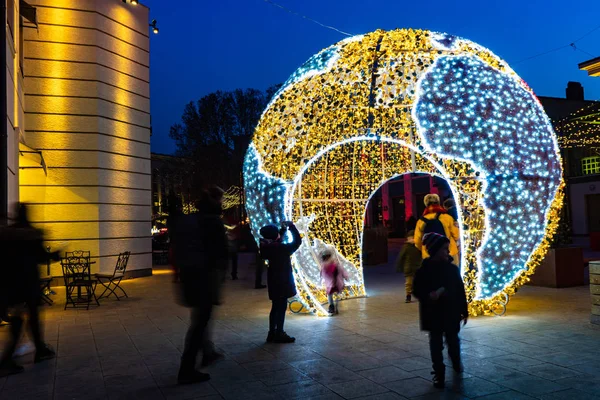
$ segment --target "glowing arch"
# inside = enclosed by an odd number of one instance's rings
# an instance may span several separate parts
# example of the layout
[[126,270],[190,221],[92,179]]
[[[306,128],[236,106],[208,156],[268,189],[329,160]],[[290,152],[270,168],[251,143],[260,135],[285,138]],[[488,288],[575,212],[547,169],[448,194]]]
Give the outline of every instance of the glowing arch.
[[395,176],[412,172],[421,172],[441,176],[448,181],[458,204],[461,230],[462,268],[473,314],[485,313],[497,298],[513,294],[541,262],[558,222],[558,211],[562,204],[562,168],[556,138],[549,121],[535,95],[507,64],[486,49],[464,39],[444,34],[418,30],[397,30],[388,32],[379,31],[350,38],[326,49],[311,58],[287,80],[263,113],[246,157],[244,171],[247,211],[255,234],[262,225],[287,219],[294,220],[303,234],[303,244],[293,258],[294,272],[300,297],[306,306],[319,315],[325,314],[325,296],[319,280],[318,255],[325,246],[334,248],[340,260],[352,274],[345,297],[365,296],[362,268],[361,250],[364,214],[368,200],[381,184]]

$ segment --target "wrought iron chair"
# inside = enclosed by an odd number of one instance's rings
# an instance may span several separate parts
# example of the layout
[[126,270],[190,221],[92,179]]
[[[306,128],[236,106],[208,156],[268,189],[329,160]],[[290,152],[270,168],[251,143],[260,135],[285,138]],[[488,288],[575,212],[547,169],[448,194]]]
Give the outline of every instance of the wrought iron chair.
[[[93,300],[99,306],[98,300],[95,295],[95,289],[98,281],[91,278],[91,264],[89,251],[77,251],[75,252],[67,252],[65,257],[61,259],[61,264],[66,291],[66,298],[65,309],[70,305],[75,308],[85,305],[87,310]],[[82,293],[82,289],[85,289],[85,295]]]
[[[113,274],[104,274],[98,273],[95,275],[99,283],[105,288],[101,295],[97,299],[101,299],[105,297],[109,298],[112,293],[119,301],[121,297],[128,297],[128,296],[124,289],[120,287],[120,282],[124,277],[130,255],[129,251],[119,254]],[[120,297],[114,290],[119,289],[124,293]],[[104,296],[107,291],[110,292],[105,296]]]

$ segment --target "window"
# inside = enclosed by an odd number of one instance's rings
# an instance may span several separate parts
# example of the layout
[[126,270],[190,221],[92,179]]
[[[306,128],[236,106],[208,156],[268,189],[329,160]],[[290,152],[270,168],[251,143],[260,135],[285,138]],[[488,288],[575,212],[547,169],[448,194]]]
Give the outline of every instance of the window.
[[600,156],[596,156],[592,157],[587,157],[582,159],[582,170],[584,175],[596,174],[600,174]]

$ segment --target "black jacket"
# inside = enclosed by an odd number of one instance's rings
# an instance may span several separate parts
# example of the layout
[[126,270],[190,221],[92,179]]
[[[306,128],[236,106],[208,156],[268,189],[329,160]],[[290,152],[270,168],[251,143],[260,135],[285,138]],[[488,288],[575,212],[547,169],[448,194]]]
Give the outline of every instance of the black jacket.
[[[419,300],[421,329],[425,331],[442,331],[459,332],[461,319],[468,316],[468,308],[463,281],[458,268],[450,262],[436,262],[428,258],[423,261],[423,265],[415,274],[413,285],[413,293]],[[437,301],[430,300],[430,293],[442,287],[446,290]]]
[[296,227],[292,225],[289,229],[293,237],[292,243],[284,243],[280,240],[273,241],[264,239],[260,240],[260,254],[262,259],[268,260],[267,277],[268,292],[270,300],[292,297],[296,295],[296,290],[290,256],[301,246],[301,237]]
[[171,238],[172,254],[174,267],[179,271],[182,293],[182,301],[184,305],[192,307],[213,303],[218,303],[220,284],[220,270],[226,268],[228,257],[228,242],[224,225],[218,213],[210,211],[186,215],[181,215],[174,220],[172,227]]
[[0,253],[3,259],[0,265],[0,314],[9,306],[25,302],[37,302],[41,294],[39,279],[39,264],[46,263],[49,259],[59,260],[58,252],[48,253],[43,245],[43,237],[42,232],[27,224],[16,224],[11,226],[0,228]]

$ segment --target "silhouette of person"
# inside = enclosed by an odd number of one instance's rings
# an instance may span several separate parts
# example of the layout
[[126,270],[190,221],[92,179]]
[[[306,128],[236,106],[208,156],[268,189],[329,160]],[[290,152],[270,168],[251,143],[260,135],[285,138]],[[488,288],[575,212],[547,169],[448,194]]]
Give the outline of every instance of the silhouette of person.
[[10,323],[10,339],[0,360],[0,376],[23,372],[24,368],[13,361],[12,357],[20,338],[23,325],[23,314],[25,310],[29,316],[28,323],[36,350],[34,361],[37,363],[55,357],[55,352],[43,341],[41,324],[39,318],[38,309],[41,299],[41,292],[38,265],[46,262],[50,259],[59,260],[58,252],[48,253],[43,245],[43,235],[41,231],[33,227],[28,221],[26,204],[21,203],[19,207],[16,222],[12,225],[0,229],[0,253],[5,258],[0,265],[0,312],[2,319]]
[[213,305],[219,304],[219,294],[222,277],[228,261],[228,242],[224,226],[221,218],[223,190],[215,186],[203,191],[197,205],[198,213],[181,215],[174,220],[172,234],[172,253],[174,266],[179,272],[182,304],[191,309],[191,323],[187,333],[177,381],[181,384],[195,383],[209,380],[211,375],[195,370],[197,355],[202,348],[203,353],[202,366],[208,366],[223,356],[215,351],[214,346],[210,340],[209,323]]

